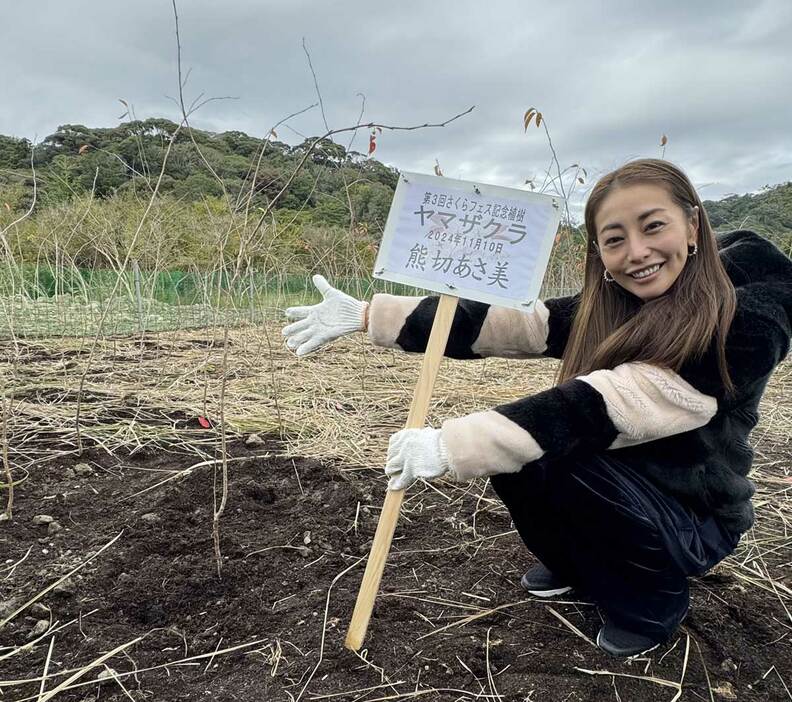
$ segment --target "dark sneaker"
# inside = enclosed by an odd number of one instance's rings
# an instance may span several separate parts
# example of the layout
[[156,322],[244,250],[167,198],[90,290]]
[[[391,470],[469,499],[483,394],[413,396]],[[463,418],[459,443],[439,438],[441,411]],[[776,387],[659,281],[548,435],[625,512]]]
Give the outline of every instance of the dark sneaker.
[[551,597],[561,595],[568,592],[573,588],[560,580],[547,568],[543,564],[539,563],[527,571],[521,578],[521,586],[531,594],[541,597]]
[[621,657],[634,657],[648,652],[658,647],[663,642],[655,638],[652,638],[643,634],[623,629],[607,620],[599,631],[596,641],[597,646],[611,655]]

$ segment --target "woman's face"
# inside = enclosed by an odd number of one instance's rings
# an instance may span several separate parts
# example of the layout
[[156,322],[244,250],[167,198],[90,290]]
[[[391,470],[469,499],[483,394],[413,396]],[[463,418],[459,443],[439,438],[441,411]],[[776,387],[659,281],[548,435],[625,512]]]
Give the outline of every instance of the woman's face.
[[688,246],[693,246],[696,241],[698,226],[698,211],[691,222],[681,207],[674,203],[668,191],[662,186],[651,184],[635,184],[615,188],[604,199],[595,217],[597,241],[602,262],[615,281],[611,285],[618,284],[641,299],[647,301],[663,295],[676,280],[686,263],[688,256]]

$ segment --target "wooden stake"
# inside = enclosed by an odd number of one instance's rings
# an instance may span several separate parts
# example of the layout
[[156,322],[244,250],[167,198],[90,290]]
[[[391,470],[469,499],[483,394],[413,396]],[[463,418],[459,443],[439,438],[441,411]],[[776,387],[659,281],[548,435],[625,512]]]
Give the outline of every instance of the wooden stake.
[[[359,650],[364,640],[397,522],[404,492],[388,490],[375,534],[372,546],[345,642],[346,647],[355,651]],[[443,357],[458,301],[457,297],[441,294],[430,335],[405,428],[424,428],[433,388],[439,367]]]

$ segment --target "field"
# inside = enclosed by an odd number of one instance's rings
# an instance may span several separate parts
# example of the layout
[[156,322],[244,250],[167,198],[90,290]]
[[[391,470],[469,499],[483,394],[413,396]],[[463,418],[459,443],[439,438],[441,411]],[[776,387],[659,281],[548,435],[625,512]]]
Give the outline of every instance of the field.
[[[358,700],[691,701],[792,699],[792,579],[790,575],[790,446],[792,363],[779,366],[764,397],[761,422],[754,432],[757,523],[734,555],[705,577],[692,581],[692,611],[672,642],[633,662],[610,658],[592,645],[601,619],[586,599],[539,600],[519,589],[519,576],[533,563],[487,483],[426,485],[409,490],[363,651],[355,654],[342,646],[386,487],[382,468],[389,434],[403,427],[421,358],[373,347],[362,334],[337,342],[324,351],[298,360],[281,343],[282,318],[270,313],[259,323],[100,337],[94,349],[91,338],[9,338],[1,343],[0,371],[7,399],[3,409],[3,462],[14,469],[13,519],[0,523],[0,696],[5,700]],[[444,361],[434,394],[429,424],[551,386],[554,361]]]

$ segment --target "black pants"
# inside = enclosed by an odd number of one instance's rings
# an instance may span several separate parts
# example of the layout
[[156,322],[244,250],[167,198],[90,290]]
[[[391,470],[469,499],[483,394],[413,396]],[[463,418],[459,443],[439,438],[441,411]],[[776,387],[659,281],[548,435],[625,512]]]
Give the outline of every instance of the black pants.
[[714,518],[695,514],[661,491],[634,469],[608,455],[598,454],[554,464],[539,461],[514,474],[491,475],[491,484],[508,509],[517,530],[528,549],[552,571],[566,582],[591,597],[609,619],[623,628],[660,639],[669,638],[686,615],[689,602],[687,576],[702,574],[733,551],[740,537],[725,531]]

